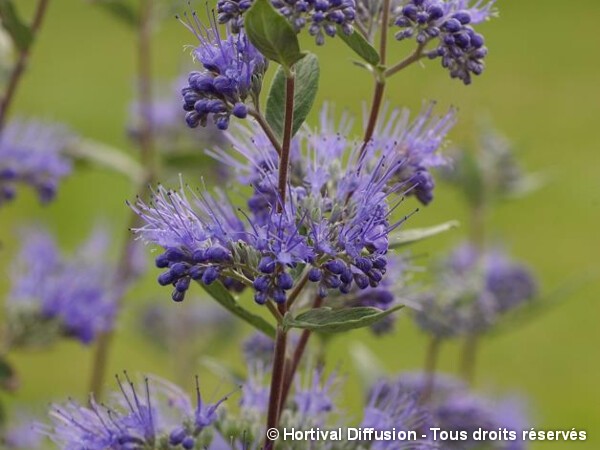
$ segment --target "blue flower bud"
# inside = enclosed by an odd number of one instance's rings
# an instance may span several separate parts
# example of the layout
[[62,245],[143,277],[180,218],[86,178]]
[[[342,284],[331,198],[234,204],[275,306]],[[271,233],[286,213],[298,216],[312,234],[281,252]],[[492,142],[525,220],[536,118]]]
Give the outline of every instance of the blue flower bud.
[[255,302],[260,305],[263,305],[267,302],[268,298],[268,294],[267,296],[266,292],[256,292],[254,296]]
[[202,276],[202,282],[207,285],[211,284],[218,279],[219,275],[219,271],[214,267],[213,268],[212,266],[207,268],[204,272]]
[[179,279],[175,284],[176,291],[185,292],[189,289],[191,278],[187,277]]
[[158,255],[155,260],[155,264],[157,268],[164,268],[168,267],[169,261],[167,257],[166,253],[161,253],[163,254]]
[[158,279],[158,283],[162,286],[166,286],[171,284],[175,281],[175,277],[171,271],[167,271],[159,275]]
[[274,289],[272,296],[273,296],[273,300],[277,303],[285,303],[287,299],[286,295],[284,291],[280,289],[276,289],[275,291]]
[[274,259],[271,257],[267,256],[262,258],[259,263],[258,268],[259,271],[266,274],[270,274],[274,272],[276,264]]
[[248,113],[248,110],[245,104],[241,103],[236,103],[233,108],[232,110],[232,114],[236,117],[242,119],[246,118]]
[[176,290],[173,291],[171,296],[173,301],[178,302],[180,302],[184,300],[185,296],[185,291],[183,292],[176,289]]
[[312,282],[318,282],[320,281],[322,277],[322,273],[320,269],[316,268],[311,268],[308,273],[308,279]]
[[193,437],[189,436],[187,436],[182,442],[181,444],[184,449],[187,450],[193,450],[195,446],[195,440]]
[[288,290],[292,288],[293,286],[293,280],[292,276],[288,273],[286,272],[282,272],[284,273],[279,274],[277,278],[277,286],[282,289],[284,290]]
[[209,261],[213,263],[218,263],[227,261],[231,259],[230,252],[224,248],[220,246],[215,246],[208,248],[206,252],[206,256]]
[[259,277],[258,277],[254,280],[253,285],[254,289],[259,292],[264,292],[268,290],[270,283],[269,277],[261,276]]
[[172,431],[169,436],[169,444],[175,446],[181,444],[187,435],[187,432],[183,426]]
[[186,273],[189,266],[185,263],[181,262],[173,264],[170,268],[170,269],[174,277],[178,278],[182,276]]
[[338,260],[332,260],[325,263],[324,266],[327,270],[334,274],[339,275],[343,272],[346,266],[345,265],[342,261]]

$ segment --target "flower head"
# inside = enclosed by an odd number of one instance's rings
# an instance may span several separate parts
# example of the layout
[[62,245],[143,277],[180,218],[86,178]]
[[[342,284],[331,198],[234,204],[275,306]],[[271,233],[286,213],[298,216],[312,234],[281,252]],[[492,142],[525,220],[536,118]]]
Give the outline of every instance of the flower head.
[[500,249],[483,253],[470,244],[462,244],[456,248],[440,266],[436,273],[436,281],[431,289],[422,294],[419,300],[420,308],[415,314],[415,320],[421,328],[441,338],[483,333],[489,330],[499,319],[502,315],[534,298],[537,290],[533,276],[527,268],[510,260]]
[[15,314],[23,311],[27,313],[37,315],[46,320],[56,321],[65,335],[74,337],[84,343],[91,343],[99,333],[110,330],[114,323],[116,308],[112,279],[113,274],[106,264],[107,234],[98,229],[90,238],[71,258],[61,254],[53,238],[45,231],[30,231],[25,235],[23,247],[14,268],[13,283],[9,306],[9,313]]
[[472,26],[484,21],[495,14],[493,7],[495,0],[478,0],[473,3],[471,0],[409,0],[396,8],[396,14],[395,25],[402,29],[395,34],[398,40],[413,38],[423,47],[433,39],[439,40],[436,48],[426,53],[431,58],[441,58],[443,67],[448,69],[452,78],[457,78],[470,85],[473,75],[480,75],[484,69],[483,60],[487,54],[483,36],[475,31]]
[[33,121],[14,121],[8,123],[0,134],[0,204],[13,199],[16,194],[16,184],[28,184],[35,189],[41,202],[48,203],[55,197],[59,182],[71,172],[71,162],[64,154],[65,150],[74,137],[62,126]]
[[202,66],[202,70],[190,73],[187,87],[182,89],[187,124],[194,129],[199,125],[205,126],[209,116],[213,117],[214,122],[219,129],[223,130],[228,128],[231,115],[243,119],[248,115],[247,99],[255,102],[261,87],[262,79],[267,67],[267,61],[251,43],[243,32],[235,35],[228,31],[223,39],[214,18],[209,18],[209,27],[200,22],[194,11],[190,20],[188,14],[184,15],[184,24],[191,30],[200,43],[194,50],[194,57]]
[[[309,34],[315,37],[317,45],[324,45],[325,36],[335,37],[338,25],[344,34],[349,35],[353,32],[353,24],[356,14],[355,0],[271,0],[271,3],[276,10],[287,19],[297,33],[308,26]],[[252,0],[219,0],[217,3],[218,19],[220,23],[228,23],[234,33],[238,33],[243,27],[243,15],[252,6]]]

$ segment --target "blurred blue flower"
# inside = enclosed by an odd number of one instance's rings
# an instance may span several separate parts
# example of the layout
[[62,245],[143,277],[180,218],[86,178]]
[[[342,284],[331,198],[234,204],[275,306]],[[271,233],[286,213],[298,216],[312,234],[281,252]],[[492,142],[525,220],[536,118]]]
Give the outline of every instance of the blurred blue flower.
[[65,155],[65,151],[74,138],[72,134],[63,126],[35,121],[15,120],[7,124],[0,134],[0,204],[12,200],[16,195],[16,184],[26,184],[35,189],[41,202],[48,203],[55,197],[59,182],[71,172],[72,166],[70,159]]

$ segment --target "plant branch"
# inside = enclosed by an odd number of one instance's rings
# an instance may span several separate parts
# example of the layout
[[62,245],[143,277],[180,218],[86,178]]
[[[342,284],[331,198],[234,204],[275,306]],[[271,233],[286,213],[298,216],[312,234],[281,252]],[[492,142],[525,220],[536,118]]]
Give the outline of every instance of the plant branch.
[[23,49],[19,50],[16,63],[9,76],[5,93],[0,102],[0,131],[2,131],[7,119],[8,111],[14,99],[17,90],[28,63],[31,47],[41,26],[47,10],[49,0],[39,0],[37,4],[33,19],[30,26],[31,42]]
[[463,378],[469,385],[473,385],[475,380],[475,373],[477,354],[479,339],[477,335],[471,335],[466,338],[462,349],[460,370]]
[[275,149],[280,156],[282,152],[281,145],[273,130],[268,123],[260,111],[254,109],[250,109],[248,113],[254,118],[261,127],[265,133]]
[[[278,326],[275,344],[273,367],[269,399],[269,404],[267,416],[267,430],[277,428],[279,420],[279,408],[281,403],[282,385],[284,380],[285,368],[285,359],[287,334],[280,325]],[[268,432],[266,435],[264,450],[272,450],[275,442],[269,438]]]
[[425,381],[425,385],[421,394],[420,401],[421,403],[425,403],[430,399],[434,386],[435,377],[441,344],[441,339],[437,337],[432,337],[428,345],[424,367],[426,379]]
[[[137,189],[140,196],[144,196],[147,186],[155,182],[157,177],[156,157],[155,153],[151,114],[152,98],[152,77],[151,60],[152,14],[153,0],[140,0],[140,20],[138,30],[138,43],[137,47],[139,88],[138,93],[142,120],[139,144],[140,158],[143,168],[144,176]],[[135,273],[134,259],[137,243],[127,236],[122,248],[115,276],[114,287],[116,293],[117,311],[121,308],[128,285]],[[105,379],[110,349],[114,336],[114,331],[110,331],[100,336],[94,353],[92,372],[90,383],[90,391],[96,399],[101,399]],[[135,212],[131,211],[129,222],[129,229],[137,227],[141,221]]]
[[292,73],[286,77],[286,86],[285,107],[284,124],[282,146],[280,156],[279,171],[278,188],[280,197],[278,207],[279,212],[283,211],[285,203],[288,179],[289,161],[292,133],[294,109],[294,101],[295,75]]
[[[287,400],[295,375],[303,356],[312,331],[305,329],[302,333],[291,360],[289,369],[286,374],[286,377],[283,384],[282,393],[280,403],[280,415]],[[317,295],[313,303],[313,308],[318,308],[322,305],[323,297]]]
[[388,78],[409,66],[424,57],[423,53],[426,43],[422,44],[420,43],[413,53],[395,65],[385,70],[384,77]]

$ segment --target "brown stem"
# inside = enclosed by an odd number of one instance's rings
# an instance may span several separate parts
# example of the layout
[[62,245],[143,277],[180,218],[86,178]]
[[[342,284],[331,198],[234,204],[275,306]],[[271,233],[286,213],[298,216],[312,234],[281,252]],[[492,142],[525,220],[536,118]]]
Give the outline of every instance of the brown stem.
[[425,385],[420,398],[421,403],[426,403],[430,398],[433,391],[435,376],[441,343],[441,339],[437,337],[432,337],[430,341],[427,349],[425,363],[424,367],[426,376]]
[[254,110],[249,110],[249,114],[254,118],[261,127],[267,136],[269,140],[279,155],[281,155],[282,151],[281,149],[281,145],[273,130],[268,123],[260,111]]
[[[279,410],[280,410],[280,415],[287,400],[295,375],[303,356],[312,331],[304,329],[302,333],[293,355],[289,368],[286,373],[286,377],[283,384]],[[313,305],[313,308],[318,308],[322,305],[323,297],[316,295]]]
[[473,385],[475,380],[475,373],[477,354],[479,339],[477,335],[470,335],[465,340],[462,351],[461,358],[461,373],[464,379],[468,384]]
[[[282,387],[285,371],[285,362],[286,344],[287,338],[286,333],[281,326],[278,326],[275,344],[273,367],[269,399],[269,404],[267,416],[267,430],[278,427],[280,413],[279,408],[281,401]],[[272,450],[275,442],[269,438],[269,434],[266,432],[264,450]]]
[[384,67],[386,63],[387,43],[387,36],[389,17],[391,5],[391,0],[384,0],[382,8],[383,8],[382,15],[382,22],[380,44],[380,64]]
[[289,161],[292,133],[294,109],[294,100],[295,78],[293,74],[290,74],[286,79],[286,97],[284,121],[283,138],[280,156],[278,187],[280,197],[278,207],[279,212],[283,211],[285,203],[288,179]]
[[372,137],[375,129],[383,98],[385,87],[385,79],[378,79],[375,83],[375,87],[372,101],[371,106],[369,118],[365,132],[361,149],[360,155],[361,157],[364,153],[368,144]]
[[[11,105],[27,65],[30,56],[31,42],[24,48],[19,50],[19,52],[16,63],[9,76],[5,93],[0,103],[0,130],[1,132],[7,120],[8,111]],[[39,0],[38,2],[30,28],[32,40],[35,39],[45,16],[49,0]]]
[[[141,12],[138,30],[138,48],[137,46],[139,87],[138,93],[142,119],[139,143],[140,159],[145,170],[143,179],[137,189],[140,196],[144,196],[148,185],[154,183],[157,177],[156,157],[154,147],[154,140],[151,115],[152,97],[151,39],[152,35],[152,0],[141,0]],[[114,331],[109,331],[99,337],[93,358],[92,372],[89,389],[96,399],[100,399],[102,395],[110,350],[114,335]],[[134,256],[136,243],[127,236],[121,250],[119,261],[116,271],[114,285],[117,309],[121,308],[128,285],[134,274]],[[140,218],[132,211],[129,220],[128,229],[137,227],[140,223]]]
[[426,45],[427,44],[420,44],[411,55],[410,55],[403,60],[398,63],[385,71],[384,74],[385,78],[390,77],[393,75],[409,66],[423,57],[423,51]]

